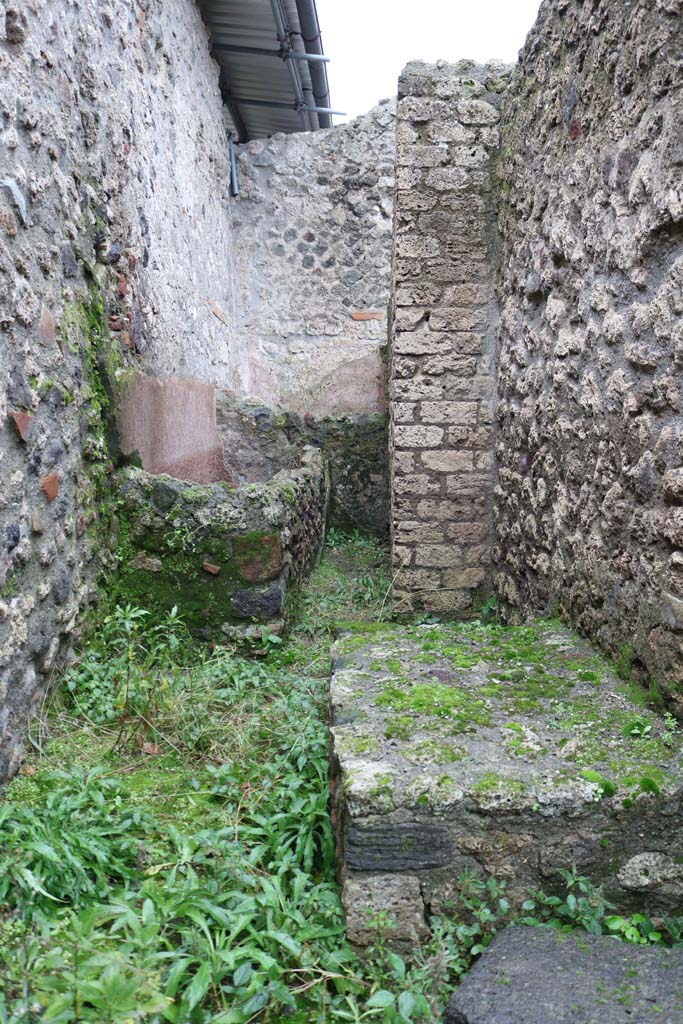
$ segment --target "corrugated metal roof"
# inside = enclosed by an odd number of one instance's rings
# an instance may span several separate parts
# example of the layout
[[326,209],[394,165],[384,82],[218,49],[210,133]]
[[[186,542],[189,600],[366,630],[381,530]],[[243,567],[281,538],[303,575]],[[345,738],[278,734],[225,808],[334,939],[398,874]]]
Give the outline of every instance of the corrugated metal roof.
[[[268,136],[278,132],[292,132],[317,129],[320,125],[319,114],[296,111],[297,98],[289,64],[296,64],[306,105],[315,107],[309,64],[306,60],[289,61],[280,57],[221,50],[220,46],[245,47],[278,53],[281,49],[272,0],[197,0],[211,35],[212,54],[221,67],[221,90],[237,136],[241,141]],[[306,48],[302,36],[296,0],[278,0],[289,45],[295,52],[306,53]],[[287,104],[287,108],[247,103],[243,100],[254,100],[264,104]]]

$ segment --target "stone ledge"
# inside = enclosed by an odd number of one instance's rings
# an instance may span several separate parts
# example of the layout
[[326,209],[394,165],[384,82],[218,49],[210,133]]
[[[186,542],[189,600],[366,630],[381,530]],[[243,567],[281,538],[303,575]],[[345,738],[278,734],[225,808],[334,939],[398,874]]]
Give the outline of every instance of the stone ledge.
[[[368,910],[391,876],[418,878],[423,911],[437,912],[458,895],[458,879],[466,870],[507,880],[511,903],[519,905],[532,887],[560,888],[560,870],[573,867],[604,886],[607,897],[623,910],[645,907],[651,914],[683,908],[683,835],[679,827],[683,785],[681,752],[671,746],[662,719],[636,703],[608,666],[587,643],[556,623],[539,622],[519,627],[483,626],[478,622],[453,625],[380,626],[344,635],[335,643],[331,687],[332,754],[340,873],[350,934],[363,934]],[[401,922],[419,917],[414,893],[399,914]],[[399,943],[410,941],[405,929],[395,937]]]
[[683,1024],[683,949],[644,948],[615,941],[612,937],[585,933],[559,934],[548,928],[509,927],[497,936],[452,997],[448,1005],[444,1024],[558,1024],[631,1024]]

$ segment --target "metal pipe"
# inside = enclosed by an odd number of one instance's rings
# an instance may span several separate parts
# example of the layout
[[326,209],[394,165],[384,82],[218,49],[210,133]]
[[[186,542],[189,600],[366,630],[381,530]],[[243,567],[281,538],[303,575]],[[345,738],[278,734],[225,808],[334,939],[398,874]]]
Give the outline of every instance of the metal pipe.
[[[299,67],[295,62],[287,61],[287,65],[295,96],[295,109],[300,115],[305,128],[311,129],[310,119],[304,109],[305,101]],[[280,0],[270,0],[271,7],[275,23],[276,31],[280,45],[287,50],[291,49],[291,41],[286,24],[286,17]]]
[[285,52],[281,50],[273,50],[265,48],[244,46],[235,44],[229,44],[212,42],[212,49],[223,52],[241,53],[249,55],[275,57],[285,60],[291,59],[308,62],[319,62],[326,63],[330,61],[330,58],[323,55],[302,53],[292,50]]
[[[296,4],[303,41],[306,51],[312,54],[323,55],[322,41],[315,0],[296,0]],[[314,64],[309,65],[315,105],[324,109],[330,107],[329,88],[325,64]],[[318,117],[319,127],[326,128],[333,126],[329,114],[322,114]]]
[[295,104],[288,103],[283,101],[269,101],[254,98],[238,97],[231,97],[235,103],[253,106],[258,106],[278,109],[297,110],[302,110],[310,112],[317,112],[326,113],[331,115],[346,116],[344,112],[337,111],[327,107],[322,107],[305,105],[297,108]]
[[239,197],[239,182],[234,147],[234,139],[232,131],[227,132],[230,172],[230,192],[233,197]]

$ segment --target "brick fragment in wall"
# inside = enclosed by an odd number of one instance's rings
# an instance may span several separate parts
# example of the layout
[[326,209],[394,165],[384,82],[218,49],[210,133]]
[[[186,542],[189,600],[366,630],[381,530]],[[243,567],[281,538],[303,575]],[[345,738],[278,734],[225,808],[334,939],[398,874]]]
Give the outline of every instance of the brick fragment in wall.
[[[389,389],[392,427],[394,563],[413,547],[412,565],[459,571],[461,577],[431,588],[427,601],[419,576],[402,574],[395,587],[398,606],[423,607],[448,613],[463,612],[472,604],[467,591],[490,589],[485,552],[492,542],[492,507],[495,477],[494,438],[486,411],[496,402],[496,336],[494,183],[488,159],[498,141],[493,127],[499,120],[500,94],[486,91],[492,68],[476,68],[465,77],[461,66],[413,64],[401,76],[397,114],[397,165],[405,172],[399,177],[395,213],[397,232],[393,290],[396,312],[393,325]],[[423,95],[428,90],[450,98],[448,102]],[[406,456],[412,455],[409,474],[404,468]],[[479,93],[472,99],[473,80]]]

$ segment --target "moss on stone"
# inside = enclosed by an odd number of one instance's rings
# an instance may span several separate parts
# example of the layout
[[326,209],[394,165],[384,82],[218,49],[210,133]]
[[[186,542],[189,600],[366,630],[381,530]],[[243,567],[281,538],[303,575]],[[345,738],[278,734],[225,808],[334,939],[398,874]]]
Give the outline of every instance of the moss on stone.
[[459,731],[466,731],[478,725],[489,725],[491,721],[491,709],[487,702],[461,689],[436,683],[409,683],[404,687],[394,685],[386,686],[375,702],[380,706],[389,707],[395,710],[406,710],[439,718],[448,719],[452,728],[457,727]]

